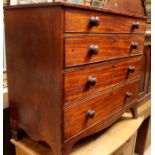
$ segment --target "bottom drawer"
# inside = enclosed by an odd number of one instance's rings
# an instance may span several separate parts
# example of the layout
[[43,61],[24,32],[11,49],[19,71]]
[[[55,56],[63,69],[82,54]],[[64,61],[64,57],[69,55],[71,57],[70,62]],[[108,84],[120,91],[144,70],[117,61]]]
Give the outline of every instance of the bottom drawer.
[[135,80],[109,89],[105,92],[101,94],[99,94],[95,96],[91,96],[89,99],[77,102],[77,103],[74,102],[72,106],[68,107],[65,108],[64,113],[64,126],[64,130],[65,140],[69,139],[83,130],[89,128],[105,119],[110,115],[118,111],[124,107],[128,104],[134,101],[137,97],[139,89],[139,80]]

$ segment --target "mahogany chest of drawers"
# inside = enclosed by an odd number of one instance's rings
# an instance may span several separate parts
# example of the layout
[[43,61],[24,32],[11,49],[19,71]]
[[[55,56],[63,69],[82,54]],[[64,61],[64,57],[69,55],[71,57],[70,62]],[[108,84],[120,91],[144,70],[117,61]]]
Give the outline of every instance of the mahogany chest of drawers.
[[130,109],[135,117],[136,115],[134,109],[140,90],[141,78],[143,71],[142,60],[143,56],[145,25],[145,16],[131,13],[124,13],[120,11],[101,8],[95,8],[72,4],[60,3],[52,3],[50,4],[41,4],[5,7],[5,27],[6,39],[7,61],[9,95],[9,99],[11,110],[11,126],[14,132],[22,129],[33,139],[39,141],[44,141],[52,148],[54,155],[68,155],[73,145],[80,139],[102,130],[107,127],[120,118],[120,117],[126,110]]

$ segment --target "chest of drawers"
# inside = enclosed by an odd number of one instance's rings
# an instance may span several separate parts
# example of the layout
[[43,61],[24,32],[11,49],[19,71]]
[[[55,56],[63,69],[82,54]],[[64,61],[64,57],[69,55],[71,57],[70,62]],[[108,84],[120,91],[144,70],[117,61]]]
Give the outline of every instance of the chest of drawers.
[[9,99],[11,110],[11,125],[14,134],[20,129],[24,130],[28,136],[37,141],[44,141],[52,148],[54,155],[68,155],[73,145],[80,139],[102,130],[107,127],[120,118],[125,111],[130,109],[135,116],[133,108],[136,104],[140,90],[140,81],[143,70],[142,59],[144,44],[145,18],[143,15],[139,15],[128,13],[124,13],[101,8],[95,8],[72,4],[60,3],[51,3],[49,4],[41,4],[17,6],[5,7],[5,27],[6,39],[7,61],[9,95]]

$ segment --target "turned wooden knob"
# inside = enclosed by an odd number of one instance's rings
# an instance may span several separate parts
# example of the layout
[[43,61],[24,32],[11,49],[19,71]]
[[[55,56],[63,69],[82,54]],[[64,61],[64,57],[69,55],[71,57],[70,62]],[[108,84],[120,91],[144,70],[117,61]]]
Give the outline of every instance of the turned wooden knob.
[[131,43],[131,48],[137,49],[138,47],[138,43],[133,41]]
[[94,16],[90,17],[89,21],[89,25],[92,26],[98,26],[100,24],[100,20],[99,17],[95,17]]
[[132,23],[132,28],[134,29],[138,29],[139,27],[139,22],[136,21]]
[[89,109],[86,114],[88,118],[93,119],[95,115],[95,111],[94,111],[90,109]]
[[127,98],[131,98],[133,94],[130,92],[126,92],[126,96]]
[[91,76],[92,77],[88,77],[88,86],[95,86],[96,82],[96,78]]
[[89,48],[89,54],[90,56],[95,55],[97,55],[99,51],[99,49],[98,45],[90,45]]
[[129,66],[128,68],[128,72],[131,73],[133,73],[135,71],[135,67],[133,66]]

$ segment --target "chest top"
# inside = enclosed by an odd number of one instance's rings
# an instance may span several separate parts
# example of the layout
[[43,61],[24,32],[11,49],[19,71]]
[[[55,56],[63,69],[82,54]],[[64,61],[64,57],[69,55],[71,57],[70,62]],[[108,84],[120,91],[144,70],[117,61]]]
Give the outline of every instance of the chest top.
[[19,9],[24,8],[37,7],[41,7],[60,6],[67,7],[78,8],[87,10],[103,12],[111,12],[115,13],[124,14],[132,16],[143,17],[145,16],[145,11],[144,0],[110,0],[105,0],[102,8],[100,7],[95,7],[82,5],[78,4],[70,3],[60,2],[44,3],[34,4],[18,5],[14,5],[8,6],[10,5],[4,6],[4,9]]

